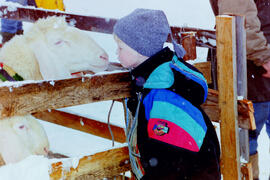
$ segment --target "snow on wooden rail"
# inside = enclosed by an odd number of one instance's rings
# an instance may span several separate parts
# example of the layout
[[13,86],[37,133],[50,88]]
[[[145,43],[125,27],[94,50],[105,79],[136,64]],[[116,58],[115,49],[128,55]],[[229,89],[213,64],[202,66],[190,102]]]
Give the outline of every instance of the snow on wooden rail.
[[[21,115],[38,112],[45,111],[49,109],[54,109],[100,101],[125,98],[130,96],[131,84],[131,78],[129,72],[117,72],[119,73],[114,73],[95,75],[81,77],[62,80],[48,81],[41,81],[30,83],[20,83],[20,87],[16,87],[17,82],[9,83],[10,85],[3,86],[7,83],[3,83],[0,87],[0,118],[2,118],[17,115]],[[246,129],[253,129],[253,107],[249,100],[238,100],[238,106],[239,126]],[[214,121],[219,122],[218,95],[217,91],[209,89],[208,97],[206,102],[202,107],[208,114],[213,122]]]
[[[0,118],[8,117],[16,115],[23,115],[36,112],[44,111],[50,109],[54,109],[95,102],[122,98],[130,96],[130,74],[126,72],[122,72],[118,73],[104,74],[98,75],[84,76],[84,77],[50,81],[39,81],[31,83],[16,82],[2,83],[0,87]],[[19,87],[16,86],[19,83]]]
[[74,179],[85,175],[90,179],[100,179],[112,177],[117,176],[120,174],[131,170],[129,159],[128,147],[124,146],[126,147],[117,148],[97,153],[93,155],[85,156],[79,159],[69,159],[54,163],[51,165],[50,180],[69,179]]

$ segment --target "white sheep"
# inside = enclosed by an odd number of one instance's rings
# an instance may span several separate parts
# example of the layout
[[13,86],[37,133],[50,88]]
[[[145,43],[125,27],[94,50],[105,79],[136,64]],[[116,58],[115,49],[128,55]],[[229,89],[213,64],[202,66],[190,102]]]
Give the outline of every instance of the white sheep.
[[70,77],[70,73],[78,71],[90,70],[97,72],[105,70],[108,65],[108,56],[104,50],[90,37],[83,31],[68,25],[63,17],[51,17],[46,19],[41,19],[36,22],[30,30],[23,35],[19,36],[15,36],[12,40],[5,44],[0,53],[0,61],[2,61],[16,72],[24,77],[24,79],[38,80],[43,79],[57,79]]
[[46,133],[43,128],[40,124],[35,118],[30,115],[24,116],[15,116],[10,118],[6,118],[0,121],[0,152],[3,160],[5,164],[14,163],[19,161],[25,158],[30,155],[36,154],[37,155],[47,155],[49,148],[49,144]]
[[[104,71],[108,66],[108,56],[104,50],[92,39],[84,32],[74,27],[68,25],[63,17],[48,17],[50,18],[38,20],[24,35],[16,36],[2,47],[0,51],[0,62],[2,62],[13,69],[18,74],[26,80],[59,79],[71,77],[71,73],[88,70],[95,72]],[[25,116],[16,116],[4,119],[0,119],[0,159],[6,164],[17,162],[32,154],[48,155],[49,147],[48,138],[41,124],[31,115],[27,115]]]

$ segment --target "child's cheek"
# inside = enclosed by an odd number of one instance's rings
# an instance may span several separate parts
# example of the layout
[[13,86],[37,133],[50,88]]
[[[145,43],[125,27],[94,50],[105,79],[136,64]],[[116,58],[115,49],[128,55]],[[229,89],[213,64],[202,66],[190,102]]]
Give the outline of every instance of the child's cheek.
[[119,56],[118,59],[119,60],[121,65],[126,68],[127,68],[128,65],[125,59],[121,56]]

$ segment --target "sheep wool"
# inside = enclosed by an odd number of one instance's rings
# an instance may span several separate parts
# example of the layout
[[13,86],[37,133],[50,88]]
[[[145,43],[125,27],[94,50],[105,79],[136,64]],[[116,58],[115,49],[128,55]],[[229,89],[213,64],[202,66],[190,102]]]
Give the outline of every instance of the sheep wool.
[[[26,32],[22,35],[17,35],[4,45],[0,51],[0,82],[5,81],[36,80],[61,79],[70,78],[72,73],[91,70],[96,73],[107,69],[109,63],[107,53],[90,37],[85,32],[67,24],[64,17],[51,17],[44,19],[40,19]],[[43,155],[47,156],[49,151],[49,143],[47,135],[43,127],[36,118],[29,114],[27,115],[8,117],[0,120],[0,166],[18,162],[31,155]]]

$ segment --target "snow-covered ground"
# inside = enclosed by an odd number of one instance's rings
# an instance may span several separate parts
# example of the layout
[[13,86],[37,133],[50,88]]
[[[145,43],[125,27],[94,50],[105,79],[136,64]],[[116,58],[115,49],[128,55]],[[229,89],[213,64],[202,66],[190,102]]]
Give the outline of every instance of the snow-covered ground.
[[[113,1],[103,0],[94,1],[86,0],[64,0],[66,7],[66,11],[79,14],[99,16],[109,18],[119,18],[129,13],[134,9],[139,7],[143,8],[158,9],[164,10],[171,25],[197,27],[207,29],[213,29],[215,22],[208,0],[168,0],[164,1],[160,0],[111,0]],[[85,133],[46,122],[41,121],[48,135],[50,143],[51,149],[54,152],[61,153],[73,157],[77,157],[94,153],[112,147],[112,142],[111,141]],[[22,163],[10,166],[4,168],[0,168],[0,179],[15,179],[30,180],[34,179],[47,180],[48,176],[44,175],[44,171],[46,173],[46,166],[47,160],[39,157],[37,158],[28,158]],[[107,116],[111,102],[107,100],[106,102],[102,102],[65,108],[61,109],[61,110],[105,122],[107,121]],[[269,141],[264,128],[259,139],[260,167],[260,175],[262,180],[267,180],[270,170],[269,164],[270,160],[269,151]],[[116,45],[111,35],[107,35],[99,33],[96,33],[88,32],[108,53],[111,61],[117,61],[116,50]],[[124,115],[122,107],[120,103],[116,103],[113,108],[111,118],[111,123],[119,126],[124,127]],[[206,49],[199,48],[198,51],[198,60],[205,60],[206,56]],[[32,176],[24,170],[19,172],[20,167],[27,167],[31,170]],[[31,25],[28,23],[24,23],[26,29]],[[35,169],[31,169],[30,167],[34,164]],[[36,162],[40,162],[38,167]],[[14,172],[18,173],[15,177]],[[14,176],[7,176],[12,174]],[[0,0],[0,3],[4,1]],[[117,146],[121,144],[116,144]]]

